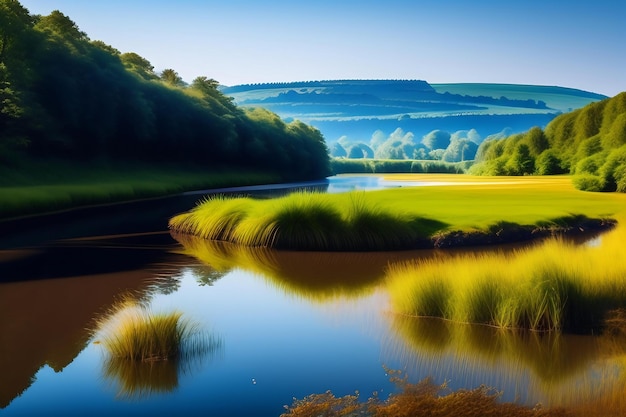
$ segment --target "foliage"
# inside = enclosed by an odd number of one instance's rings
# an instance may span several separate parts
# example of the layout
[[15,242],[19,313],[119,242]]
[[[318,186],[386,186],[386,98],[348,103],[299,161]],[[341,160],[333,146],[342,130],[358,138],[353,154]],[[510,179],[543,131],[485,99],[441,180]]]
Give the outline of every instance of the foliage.
[[92,160],[122,160],[154,163],[173,162],[205,166],[224,165],[265,171],[279,175],[286,179],[307,179],[320,178],[329,174],[328,151],[320,132],[299,122],[285,123],[278,116],[241,109],[219,91],[217,81],[205,76],[196,77],[188,86],[173,69],[167,69],[156,75],[150,61],[133,52],[122,53],[100,41],[93,41],[68,17],[57,10],[46,16],[31,16],[16,0],[0,0],[0,136],[0,161],[7,160],[9,152],[19,152],[27,158],[40,156],[65,158],[69,162]]
[[626,158],[624,148],[626,141],[626,91],[614,97],[590,104],[578,110],[558,116],[546,126],[545,132],[536,127],[521,135],[513,135],[501,140],[485,140],[479,148],[476,159],[478,163],[472,167],[471,173],[481,175],[500,175],[557,174],[565,172],[575,174],[574,183],[580,190],[595,191],[623,191],[623,175]]
[[463,163],[450,163],[441,161],[425,160],[386,160],[370,159],[364,160],[340,158],[333,158],[330,163],[331,167],[331,172],[336,175],[350,173],[458,173],[463,173],[467,170],[467,165]]

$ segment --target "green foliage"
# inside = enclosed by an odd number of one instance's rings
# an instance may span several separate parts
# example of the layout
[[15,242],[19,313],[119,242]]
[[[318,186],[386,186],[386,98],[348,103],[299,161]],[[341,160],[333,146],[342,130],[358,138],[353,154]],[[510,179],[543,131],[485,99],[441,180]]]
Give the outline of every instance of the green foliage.
[[13,53],[18,52],[21,45],[24,34],[33,23],[34,19],[29,15],[28,10],[21,5],[18,0],[0,0],[0,63],[4,63]]
[[584,173],[582,174],[578,174],[573,176],[572,180],[575,187],[580,190],[585,191],[597,192],[604,191],[605,187],[605,183],[603,178],[597,175]]
[[570,172],[576,175],[573,180],[576,187],[582,190],[595,191],[623,191],[623,175],[626,158],[624,148],[626,144],[626,91],[614,97],[590,104],[583,108],[557,117],[546,127],[545,132],[538,128],[534,128],[522,135],[514,135],[501,140],[491,139],[484,141],[479,148],[476,158],[478,163],[473,166],[470,172],[479,175],[519,175],[536,174],[543,175]]
[[160,79],[166,83],[172,86],[180,86],[184,85],[183,80],[175,70],[171,69],[165,69],[161,72],[160,77]]
[[540,153],[535,162],[536,173],[539,175],[553,175],[565,173],[561,166],[561,161],[557,155],[556,152],[550,149],[547,149]]
[[334,175],[350,173],[450,173],[459,174],[467,171],[467,165],[463,163],[451,163],[440,161],[424,160],[426,161],[408,160],[384,160],[333,158],[331,161],[331,171]]
[[62,157],[74,162],[80,160],[119,160],[158,163],[170,162],[196,165],[245,167],[277,174],[286,179],[307,179],[324,177],[330,173],[328,151],[320,132],[299,122],[285,123],[277,116],[244,111],[219,91],[217,81],[204,76],[197,77],[188,87],[174,70],[166,69],[158,77],[151,63],[135,53],[122,53],[100,41],[91,41],[70,18],[56,10],[47,16],[33,17],[15,0],[0,0],[0,142],[0,160],[7,160],[9,152],[20,152],[26,157]]
[[128,52],[120,55],[121,61],[126,68],[146,80],[155,80],[159,77],[154,73],[154,68],[148,60],[133,52]]

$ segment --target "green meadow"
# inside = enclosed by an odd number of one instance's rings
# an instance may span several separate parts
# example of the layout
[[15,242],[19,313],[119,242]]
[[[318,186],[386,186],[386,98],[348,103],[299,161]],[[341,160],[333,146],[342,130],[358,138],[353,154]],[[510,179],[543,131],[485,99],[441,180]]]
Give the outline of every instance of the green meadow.
[[176,194],[188,190],[280,182],[281,178],[277,175],[252,171],[214,170],[176,166],[161,166],[134,164],[74,164],[70,166],[60,161],[44,161],[37,163],[29,162],[25,169],[7,169],[0,167],[0,219],[45,213],[88,205],[103,204]]
[[248,246],[263,246],[281,249],[312,250],[398,250],[432,246],[432,240],[452,232],[494,234],[503,228],[529,227],[534,230],[567,229],[581,218],[610,219],[622,209],[624,202],[623,195],[587,193],[573,189],[569,177],[481,177],[446,175],[395,175],[387,177],[397,181],[419,181],[431,186],[401,188],[367,192],[356,191],[338,194],[311,193],[301,192],[270,200],[258,200],[246,197],[233,198],[219,197],[209,198],[187,212],[177,215],[170,220],[170,228],[177,232],[198,236],[206,239],[227,241]]

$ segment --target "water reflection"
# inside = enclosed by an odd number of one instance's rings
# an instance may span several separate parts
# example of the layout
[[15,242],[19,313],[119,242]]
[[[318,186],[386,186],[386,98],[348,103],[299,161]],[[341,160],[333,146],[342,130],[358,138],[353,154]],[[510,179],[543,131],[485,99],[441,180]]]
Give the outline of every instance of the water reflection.
[[[33,383],[35,374],[46,364],[59,373],[88,345],[91,334],[87,329],[92,328],[94,318],[111,307],[120,293],[131,292],[140,297],[149,297],[160,278],[161,286],[172,288],[172,283],[166,283],[166,278],[171,271],[180,269],[180,264],[188,260],[184,256],[153,251],[150,260],[160,260],[150,266],[113,273],[106,267],[100,269],[94,264],[81,275],[69,276],[59,273],[59,277],[52,279],[16,281],[1,284],[0,293],[0,382],[0,409],[7,406]],[[55,258],[55,268],[65,263],[72,272],[82,252],[65,248],[63,257]],[[129,257],[134,251],[117,250],[114,255]],[[39,262],[38,267],[46,271],[47,264]],[[103,263],[111,263],[111,258],[102,258]],[[20,270],[16,268],[15,273],[19,274]]]
[[392,262],[399,262],[426,256],[435,256],[433,251],[367,252],[330,252],[281,251],[265,248],[247,247],[225,242],[207,240],[187,235],[171,235],[183,246],[182,253],[192,256],[213,269],[202,271],[204,278],[197,277],[197,281],[210,280],[217,276],[215,271],[224,274],[233,269],[237,268],[260,275],[277,287],[289,294],[312,300],[323,301],[343,297],[355,298],[371,294],[384,277],[387,266]]
[[626,401],[615,395],[626,390],[626,376],[624,366],[626,362],[626,341],[625,337],[565,335],[555,333],[515,332],[483,326],[460,324],[438,319],[419,318],[390,314],[390,327],[394,336],[386,348],[402,359],[403,365],[415,375],[432,376],[441,381],[450,379],[452,387],[466,388],[483,384],[504,390],[504,399],[531,405],[541,403],[547,406],[559,406],[578,407],[596,404],[612,410],[626,406]]

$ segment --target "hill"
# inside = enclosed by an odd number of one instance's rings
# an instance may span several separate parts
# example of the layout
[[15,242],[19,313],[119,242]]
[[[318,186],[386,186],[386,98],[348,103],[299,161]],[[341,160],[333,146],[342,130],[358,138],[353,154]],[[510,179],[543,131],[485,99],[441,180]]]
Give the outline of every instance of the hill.
[[574,175],[574,183],[578,189],[593,191],[615,191],[626,192],[626,91],[614,97],[591,103],[582,108],[558,116],[547,125],[545,130],[535,127],[526,132],[510,136],[500,140],[489,140],[482,143],[478,151],[475,164],[470,171],[475,174],[498,175],[520,175],[569,173]]
[[399,128],[420,138],[434,130],[443,130],[453,133],[459,130],[476,130],[482,139],[502,132],[515,133],[524,131],[534,126],[543,127],[557,115],[605,98],[606,96],[568,88],[519,85],[491,84],[431,84],[421,80],[338,80],[242,85],[221,88],[222,92],[243,107],[259,106],[269,109],[287,120],[297,119],[312,125],[321,131],[330,145],[343,138],[353,142],[369,143],[376,130],[388,135]]

